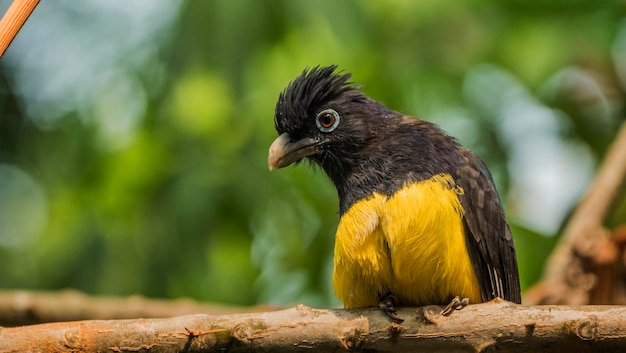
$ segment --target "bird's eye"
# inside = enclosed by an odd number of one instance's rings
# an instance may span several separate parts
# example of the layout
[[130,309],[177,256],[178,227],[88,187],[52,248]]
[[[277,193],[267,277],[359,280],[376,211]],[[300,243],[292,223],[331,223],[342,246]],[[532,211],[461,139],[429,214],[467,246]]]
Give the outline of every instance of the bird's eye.
[[340,121],[340,116],[335,110],[331,109],[327,109],[320,112],[316,117],[316,124],[319,130],[323,132],[330,132],[334,130],[338,125]]

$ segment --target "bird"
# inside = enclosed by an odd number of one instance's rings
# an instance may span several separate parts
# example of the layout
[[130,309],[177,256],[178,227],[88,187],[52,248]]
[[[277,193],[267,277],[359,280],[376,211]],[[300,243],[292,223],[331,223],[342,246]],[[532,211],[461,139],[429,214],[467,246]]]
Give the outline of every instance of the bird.
[[339,221],[335,235],[333,281],[334,292],[345,308],[380,307],[394,322],[404,321],[396,313],[399,306],[445,305],[441,313],[446,315],[467,305],[489,301],[497,297],[516,303],[521,303],[520,285],[514,241],[501,201],[488,167],[479,157],[433,123],[389,109],[384,104],[365,95],[361,86],[350,81],[353,74],[341,72],[337,65],[306,67],[280,94],[275,107],[274,123],[278,136],[269,147],[268,166],[270,171],[305,161],[322,169],[335,186],[339,203]]

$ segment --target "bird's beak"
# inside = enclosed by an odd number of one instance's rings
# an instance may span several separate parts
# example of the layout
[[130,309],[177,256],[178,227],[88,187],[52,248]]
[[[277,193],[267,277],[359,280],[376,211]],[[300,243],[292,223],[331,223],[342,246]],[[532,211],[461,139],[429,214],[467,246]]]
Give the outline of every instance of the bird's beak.
[[268,167],[270,171],[276,169],[285,167],[303,158],[320,152],[320,145],[317,140],[310,138],[305,138],[292,142],[291,141],[291,137],[286,133],[284,133],[274,140],[269,149],[268,162]]

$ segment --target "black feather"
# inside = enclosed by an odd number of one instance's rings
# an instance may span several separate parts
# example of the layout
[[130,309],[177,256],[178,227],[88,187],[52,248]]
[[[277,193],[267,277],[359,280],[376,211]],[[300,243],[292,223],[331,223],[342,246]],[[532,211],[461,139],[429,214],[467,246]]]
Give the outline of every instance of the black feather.
[[294,80],[290,83],[287,87],[279,96],[275,111],[275,128],[279,133],[290,132],[292,133],[303,129],[308,126],[309,121],[308,117],[316,111],[319,107],[340,97],[353,99],[357,100],[364,99],[364,95],[360,92],[356,91],[361,86],[352,85],[349,81],[351,74],[344,74],[336,72],[337,66],[332,64],[332,66],[324,67],[317,66],[311,69],[306,69]]

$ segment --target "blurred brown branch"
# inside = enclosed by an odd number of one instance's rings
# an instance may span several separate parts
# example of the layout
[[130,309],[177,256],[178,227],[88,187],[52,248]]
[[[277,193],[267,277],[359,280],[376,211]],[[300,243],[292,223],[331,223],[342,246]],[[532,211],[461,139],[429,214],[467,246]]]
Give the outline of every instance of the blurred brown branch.
[[69,322],[0,329],[0,351],[26,351],[33,350],[61,352],[134,352],[138,351],[163,352],[220,352],[226,350],[230,352],[307,351],[333,352],[347,350],[390,352],[396,351],[465,352],[505,351],[510,352],[560,352],[564,350],[579,352],[601,351],[605,352],[622,351],[626,343],[626,308],[606,306],[543,306],[533,307],[516,305],[499,299],[488,303],[471,305],[448,316],[440,316],[441,306],[428,306],[417,309],[403,308],[397,313],[406,320],[400,325],[392,322],[378,309],[372,308],[353,310],[320,310],[302,306],[280,311],[251,314],[237,314],[217,316],[205,315],[194,315],[163,319]]
[[168,317],[202,313],[206,314],[219,315],[248,311],[267,311],[273,309],[268,307],[247,308],[221,305],[210,305],[188,299],[166,300],[149,299],[141,296],[117,297],[90,296],[74,290],[67,290],[55,292],[40,292],[13,290],[0,292],[0,326],[15,326],[50,322],[88,320],[101,320],[118,319]]
[[624,279],[624,256],[617,256],[624,251],[624,242],[621,228],[611,231],[605,228],[605,222],[624,185],[626,177],[626,123],[623,123],[602,164],[593,182],[575,210],[564,229],[561,240],[548,260],[542,280],[524,293],[524,304],[567,304],[571,305],[590,304],[626,304],[626,293]]

